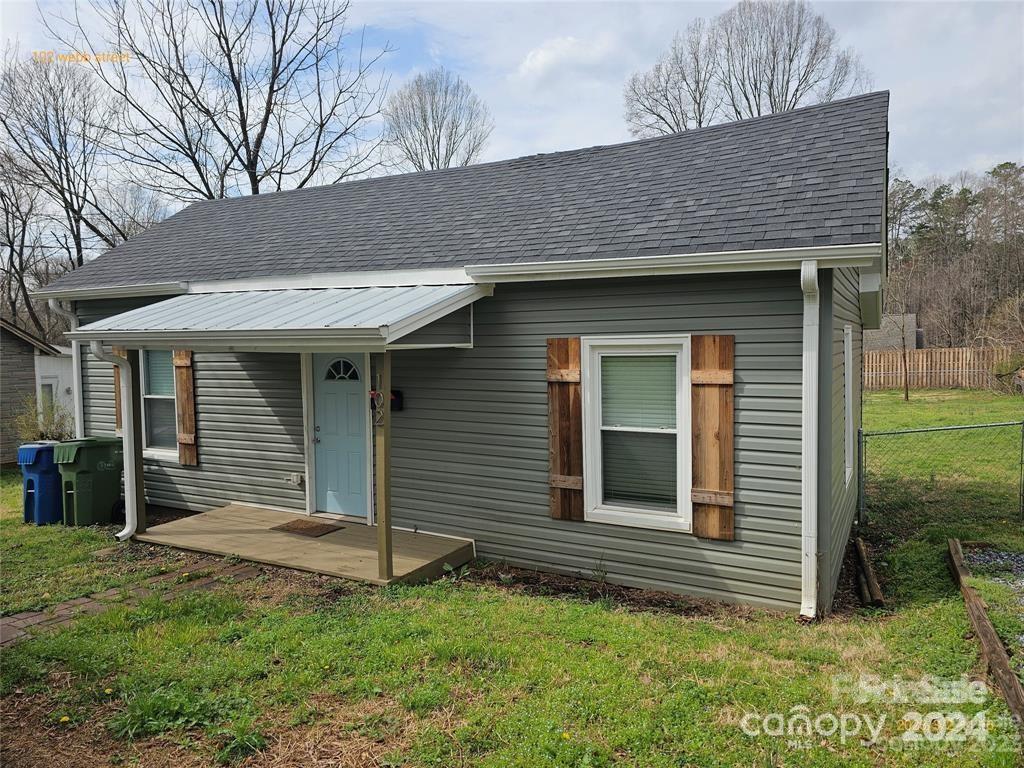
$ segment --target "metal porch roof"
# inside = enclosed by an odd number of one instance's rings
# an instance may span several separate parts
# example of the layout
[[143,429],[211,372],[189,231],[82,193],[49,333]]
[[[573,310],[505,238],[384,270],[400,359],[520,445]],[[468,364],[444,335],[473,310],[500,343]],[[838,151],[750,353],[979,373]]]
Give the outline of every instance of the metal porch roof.
[[89,324],[69,334],[72,338],[123,344],[175,344],[277,348],[309,347],[325,344],[380,348],[493,292],[492,285],[417,286],[270,290],[190,294],[174,297]]

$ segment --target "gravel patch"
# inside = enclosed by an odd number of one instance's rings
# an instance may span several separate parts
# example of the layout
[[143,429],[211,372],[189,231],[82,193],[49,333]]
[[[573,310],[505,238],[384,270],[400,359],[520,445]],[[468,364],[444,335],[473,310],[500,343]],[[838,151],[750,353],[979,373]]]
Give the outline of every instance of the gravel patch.
[[[1005,551],[992,547],[970,547],[965,550],[965,559],[972,572],[976,572],[980,575],[998,573],[1004,577],[999,581],[1021,582],[1024,578],[1024,552]],[[1012,576],[1008,580],[1007,576]]]

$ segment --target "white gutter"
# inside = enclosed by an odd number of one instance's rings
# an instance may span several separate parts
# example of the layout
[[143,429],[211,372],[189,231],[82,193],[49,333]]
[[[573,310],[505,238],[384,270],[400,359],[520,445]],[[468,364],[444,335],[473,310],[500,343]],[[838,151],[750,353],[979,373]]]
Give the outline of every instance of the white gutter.
[[187,283],[177,281],[173,282],[138,284],[107,287],[52,289],[45,288],[29,293],[34,298],[56,298],[72,300],[79,300],[121,298],[130,298],[142,296],[165,295],[179,295],[187,292]]
[[138,511],[136,501],[136,490],[137,484],[135,455],[136,451],[133,412],[134,390],[132,384],[130,363],[128,359],[105,351],[100,341],[91,341],[89,350],[98,359],[118,367],[120,378],[123,452],[124,463],[125,516],[126,520],[125,528],[116,535],[117,540],[124,541],[135,535],[138,523]]
[[542,262],[526,262],[399,270],[323,272],[221,280],[185,281],[91,288],[43,289],[32,293],[33,298],[98,299],[282,289],[308,289],[358,287],[392,287],[416,285],[447,285],[545,280],[734,272],[797,270],[804,260],[814,259],[831,267],[872,267],[880,270],[884,246],[880,243],[674,254],[617,258],[578,259]]
[[[80,439],[85,436],[84,419],[83,382],[81,362],[81,341],[72,338],[73,405],[74,409],[75,431],[76,438]],[[61,306],[59,300],[52,298],[48,300],[48,305],[51,311],[64,318],[69,322],[71,333],[78,329],[79,323],[77,315]]]
[[212,293],[263,290],[346,288],[389,287],[471,284],[475,282],[467,276],[465,268],[448,268],[396,270],[377,270],[338,272],[321,272],[305,274],[219,280],[193,281],[186,283],[188,293]]
[[819,351],[820,299],[817,274],[818,266],[816,260],[802,262],[800,274],[800,284],[803,296],[802,394],[801,475],[801,552],[802,556],[800,616],[813,618],[817,613],[818,483],[818,429]]
[[471,265],[466,267],[467,275],[477,281],[498,283],[520,281],[644,276],[730,272],[797,270],[808,260],[818,260],[833,268],[846,267],[868,267],[878,264],[881,258],[881,243],[873,244],[830,246],[662,255],[658,256],[568,260],[553,262],[518,263],[489,265]]

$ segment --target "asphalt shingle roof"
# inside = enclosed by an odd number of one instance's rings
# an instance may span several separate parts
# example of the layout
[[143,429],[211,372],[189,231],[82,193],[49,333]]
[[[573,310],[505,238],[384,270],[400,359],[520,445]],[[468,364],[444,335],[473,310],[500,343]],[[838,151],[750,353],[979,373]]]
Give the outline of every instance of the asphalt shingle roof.
[[622,144],[532,156],[456,169],[390,176],[272,194],[195,203],[49,286],[65,289],[330,272],[430,268],[848,244],[881,242],[886,185],[888,92],[879,92],[795,111]]

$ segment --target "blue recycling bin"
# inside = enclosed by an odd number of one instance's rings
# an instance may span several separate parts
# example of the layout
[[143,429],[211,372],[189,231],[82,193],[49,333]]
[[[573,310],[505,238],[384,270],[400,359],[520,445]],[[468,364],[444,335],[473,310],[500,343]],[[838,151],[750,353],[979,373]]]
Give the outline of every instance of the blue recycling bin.
[[58,467],[54,461],[54,443],[35,442],[20,446],[16,458],[22,470],[23,484],[24,522],[45,525],[62,521],[61,489],[61,478]]

